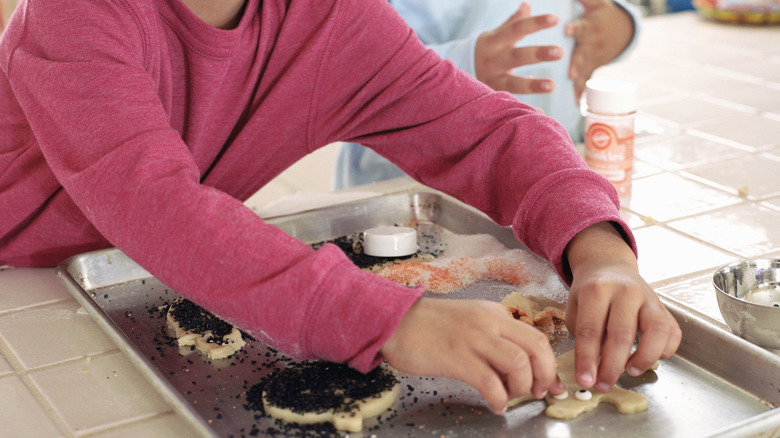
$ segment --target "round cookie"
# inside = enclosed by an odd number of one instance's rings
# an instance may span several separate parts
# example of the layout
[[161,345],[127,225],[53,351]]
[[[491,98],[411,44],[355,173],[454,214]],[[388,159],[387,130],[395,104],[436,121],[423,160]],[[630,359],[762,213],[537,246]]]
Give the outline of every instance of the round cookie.
[[271,375],[263,388],[262,395],[263,408],[267,414],[282,421],[303,424],[310,424],[331,422],[336,429],[351,432],[362,431],[364,419],[376,416],[391,407],[400,394],[400,383],[391,370],[385,367],[378,367],[365,375],[345,365],[326,362],[305,362],[290,366]]

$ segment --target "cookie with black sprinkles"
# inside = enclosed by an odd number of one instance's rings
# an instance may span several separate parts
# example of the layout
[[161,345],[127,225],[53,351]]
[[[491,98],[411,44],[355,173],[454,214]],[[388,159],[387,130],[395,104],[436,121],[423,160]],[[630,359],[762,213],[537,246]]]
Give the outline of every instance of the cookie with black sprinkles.
[[189,300],[185,299],[178,299],[169,309],[170,312],[174,319],[186,330],[194,333],[203,334],[210,332],[210,342],[214,342],[219,344],[223,343],[223,338],[233,330],[233,326],[227,322],[221,319]]
[[193,346],[213,359],[219,359],[228,357],[238,351],[246,344],[241,332],[232,325],[216,316],[189,300],[179,297],[169,308],[167,314],[168,325],[174,332],[179,346]]
[[264,381],[250,388],[247,392],[247,407],[253,410],[262,411],[280,420],[305,425],[325,424],[338,430],[358,432],[362,429],[363,418],[374,417],[388,409],[396,400],[400,392],[399,380],[388,367],[381,366],[365,374],[355,370],[346,365],[327,362],[300,362],[289,366],[268,376]]

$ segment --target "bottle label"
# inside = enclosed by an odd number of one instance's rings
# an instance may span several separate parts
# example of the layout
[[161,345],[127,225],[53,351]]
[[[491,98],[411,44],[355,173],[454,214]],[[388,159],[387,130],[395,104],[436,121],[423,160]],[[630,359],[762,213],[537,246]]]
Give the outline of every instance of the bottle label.
[[616,185],[630,183],[631,172],[633,165],[633,150],[634,138],[633,129],[625,133],[626,135],[619,137],[617,132],[612,126],[601,123],[593,123],[588,126],[585,135],[585,159],[590,168],[603,176]]

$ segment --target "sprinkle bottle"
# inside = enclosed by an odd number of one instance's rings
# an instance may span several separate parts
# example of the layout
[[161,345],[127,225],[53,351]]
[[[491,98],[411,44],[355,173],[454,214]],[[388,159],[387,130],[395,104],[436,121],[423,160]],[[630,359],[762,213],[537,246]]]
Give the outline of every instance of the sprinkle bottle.
[[592,79],[586,82],[585,137],[585,160],[589,167],[613,183],[620,195],[631,192],[631,175],[633,167],[634,123],[638,86],[634,83],[616,80]]

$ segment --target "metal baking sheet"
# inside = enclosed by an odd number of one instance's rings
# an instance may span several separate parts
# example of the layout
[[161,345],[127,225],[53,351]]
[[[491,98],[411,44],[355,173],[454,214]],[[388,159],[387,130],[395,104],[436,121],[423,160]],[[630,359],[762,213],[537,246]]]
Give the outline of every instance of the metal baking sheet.
[[[650,400],[647,412],[622,416],[610,405],[604,404],[580,417],[566,421],[550,419],[544,415],[545,401],[534,401],[513,409],[501,416],[490,413],[475,390],[446,378],[429,378],[401,375],[404,391],[392,410],[376,419],[366,421],[363,432],[349,436],[462,437],[575,437],[620,436],[649,437],[780,436],[780,358],[708,323],[700,314],[676,302],[663,298],[685,331],[683,341],[677,355],[660,363],[659,369],[637,378],[625,376],[619,384],[643,394]],[[108,249],[75,256],[61,263],[57,274],[77,299],[173,407],[203,436],[237,437],[291,434],[280,429],[276,422],[245,408],[245,391],[289,359],[258,341],[251,342],[234,358],[214,360],[164,342],[167,329],[158,309],[179,296],[118,250]],[[509,248],[522,248],[509,229],[498,226],[480,212],[435,191],[416,190],[400,192],[267,220],[308,244],[333,239],[379,225],[408,224],[436,227],[459,234],[491,233]],[[454,299],[466,297],[499,300],[512,289],[495,282],[482,282],[462,291],[441,298]],[[569,339],[554,345],[559,354],[573,346]]]

